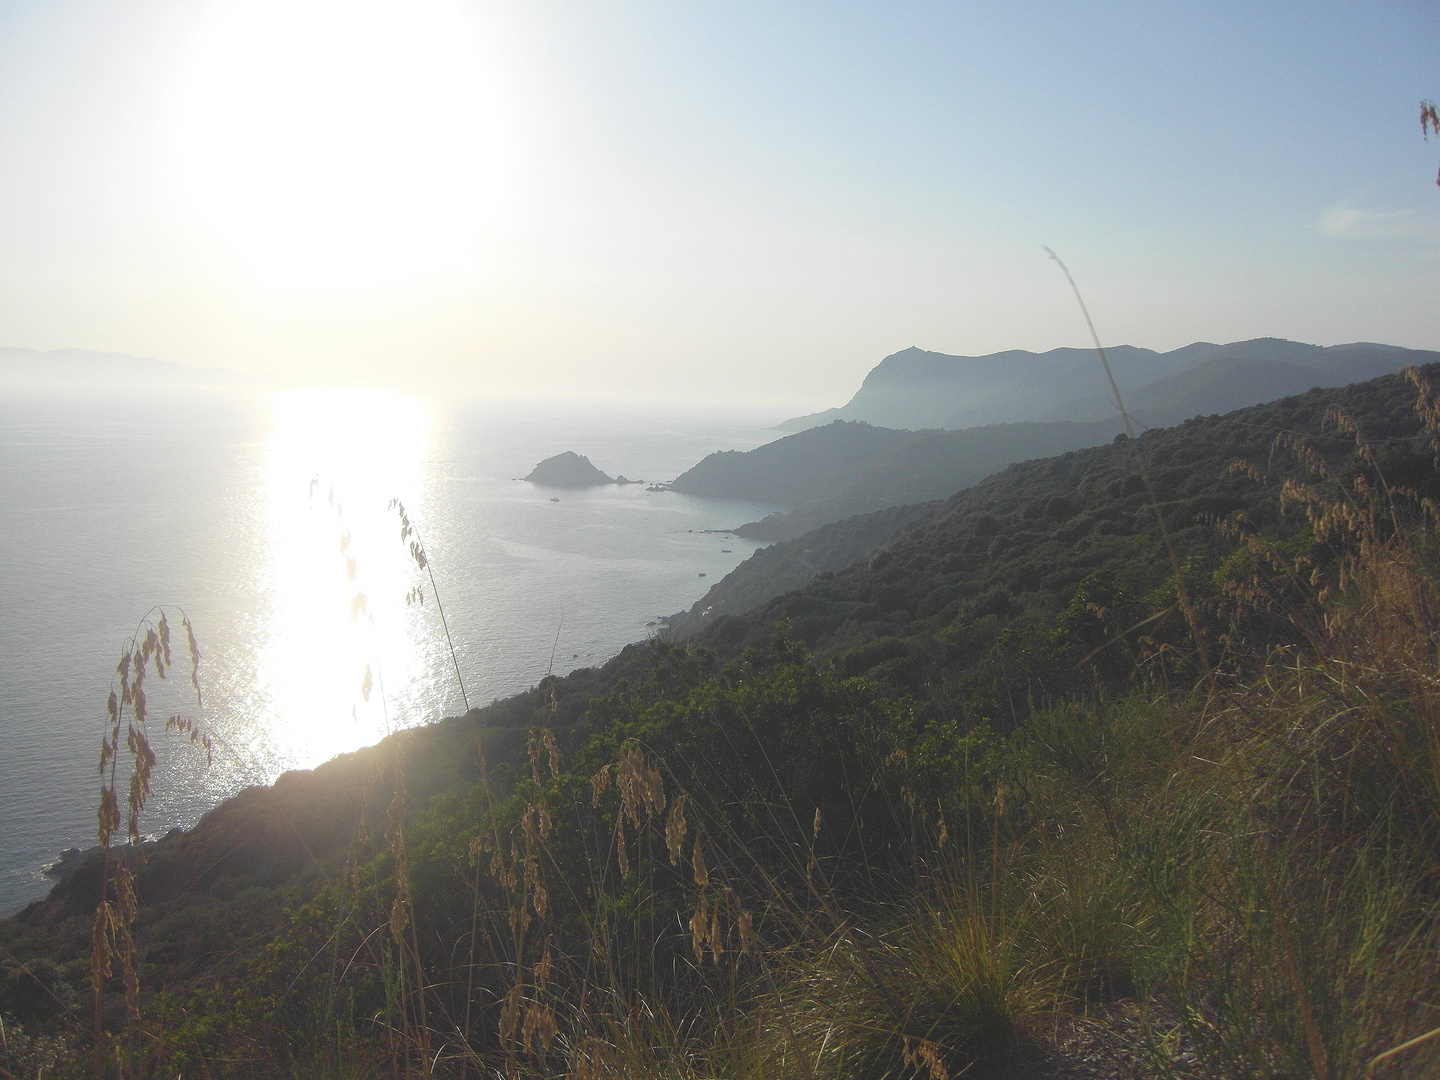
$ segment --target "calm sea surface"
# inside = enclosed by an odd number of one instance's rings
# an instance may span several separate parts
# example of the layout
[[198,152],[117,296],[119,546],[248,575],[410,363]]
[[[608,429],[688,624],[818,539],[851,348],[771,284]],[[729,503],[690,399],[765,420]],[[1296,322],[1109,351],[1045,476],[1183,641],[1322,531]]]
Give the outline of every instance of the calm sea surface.
[[[193,619],[202,654],[203,713],[183,677],[149,685],[152,716],[197,715],[219,736],[212,766],[188,744],[162,738],[156,788],[142,825],[150,835],[194,822],[203,811],[241,788],[376,741],[388,731],[460,712],[462,700],[430,587],[401,543],[392,498],[402,499],[426,544],[472,706],[525,690],[547,673],[595,664],[654,631],[654,619],[687,607],[758,545],[714,532],[761,516],[775,507],[646,492],[642,485],[553,492],[517,480],[543,458],[573,448],[605,471],[652,482],[671,479],[715,449],[750,449],[776,437],[766,426],[781,417],[615,406],[453,405],[374,391],[316,389],[253,399],[0,396],[0,915],[44,894],[43,868],[67,847],[92,845],[104,703],[123,644],[155,604]],[[425,592],[423,605],[404,602],[416,585]]]

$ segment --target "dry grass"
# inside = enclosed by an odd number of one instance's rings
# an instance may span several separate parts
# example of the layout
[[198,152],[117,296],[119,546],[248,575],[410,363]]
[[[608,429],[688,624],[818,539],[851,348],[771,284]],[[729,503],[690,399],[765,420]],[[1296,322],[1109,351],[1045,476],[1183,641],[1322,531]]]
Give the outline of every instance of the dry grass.
[[[140,1019],[139,986],[133,930],[137,915],[135,881],[129,858],[117,858],[116,843],[123,822],[118,793],[121,783],[126,785],[124,838],[136,848],[142,841],[140,818],[148,799],[157,758],[150,739],[150,705],[146,686],[151,669],[159,680],[167,680],[173,667],[172,633],[167,611],[158,607],[147,614],[124,645],[107,702],[108,729],[103,739],[98,769],[101,782],[96,836],[103,853],[99,900],[91,933],[92,1049],[96,1075],[102,1074],[109,1059],[123,1063],[130,1035]],[[212,738],[197,717],[176,713],[167,718],[164,730],[178,732],[202,747],[209,762],[212,752]],[[189,680],[197,713],[204,710],[199,678],[201,655],[190,619],[181,613],[189,664]],[[124,992],[124,1021],[117,1035],[107,1029],[105,1011],[107,983],[118,974]],[[120,769],[121,760],[125,760],[127,777]]]

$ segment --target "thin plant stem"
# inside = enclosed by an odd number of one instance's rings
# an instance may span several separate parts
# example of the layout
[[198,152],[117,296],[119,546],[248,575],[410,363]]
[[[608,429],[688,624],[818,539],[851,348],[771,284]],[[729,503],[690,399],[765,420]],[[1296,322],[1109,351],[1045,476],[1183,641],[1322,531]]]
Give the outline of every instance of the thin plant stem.
[[1124,404],[1122,395],[1084,299],[1067,266],[1051,248],[1044,246],[1046,253],[1060,267],[1079,305],[1124,424],[1128,443],[1135,457],[1176,581],[1177,597],[1184,613],[1211,691],[1215,690],[1215,678],[1203,637],[1197,614],[1182,573],[1180,564],[1156,496],[1148,468],[1135,433],[1134,423]]
[[[446,638],[457,680],[466,712],[469,713],[468,695],[465,688],[456,652],[441,599],[427,554],[425,558],[425,567],[432,586],[432,592]],[[418,530],[416,529],[416,538],[423,554],[425,549]]]
[[563,627],[564,613],[562,610],[555,637],[552,646],[552,651],[547,669],[547,677],[553,673],[553,664],[556,653],[558,649],[558,642],[561,631]]
[[467,694],[458,662],[458,658],[431,565],[418,527],[411,523],[403,504],[396,498],[391,500],[391,507],[397,509],[402,521],[402,540],[413,534],[411,551],[417,562],[426,572],[432,585],[432,592],[446,638],[466,713],[470,711]]

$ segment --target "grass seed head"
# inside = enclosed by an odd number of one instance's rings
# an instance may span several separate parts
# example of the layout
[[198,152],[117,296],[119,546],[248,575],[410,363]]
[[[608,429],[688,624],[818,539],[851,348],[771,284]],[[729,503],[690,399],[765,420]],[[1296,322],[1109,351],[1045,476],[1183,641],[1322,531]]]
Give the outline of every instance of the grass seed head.
[[592,807],[598,807],[601,795],[608,789],[610,783],[612,766],[608,764],[603,766],[593,774],[590,780],[592,791]]
[[681,855],[683,841],[687,831],[687,823],[685,815],[685,806],[689,796],[683,791],[672,800],[666,824],[666,842],[671,865],[678,866]]
[[692,851],[692,861],[693,875],[695,884],[703,888],[710,884],[710,877],[706,864],[701,835],[697,830]]

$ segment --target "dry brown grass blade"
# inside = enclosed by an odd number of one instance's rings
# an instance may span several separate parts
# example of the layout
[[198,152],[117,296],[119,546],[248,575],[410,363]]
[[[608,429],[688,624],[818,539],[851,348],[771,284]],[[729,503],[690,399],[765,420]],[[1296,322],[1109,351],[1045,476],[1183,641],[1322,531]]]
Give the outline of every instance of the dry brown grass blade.
[[[1431,131],[1440,136],[1440,115],[1434,102],[1429,100],[1422,100],[1420,104],[1420,119],[1422,127],[1422,134],[1427,142]],[[1440,171],[1437,171],[1437,186],[1440,186]]]

